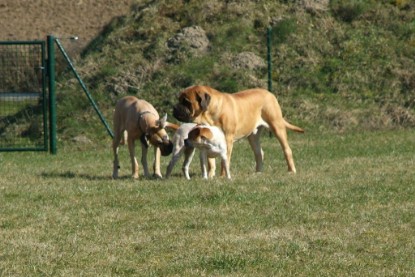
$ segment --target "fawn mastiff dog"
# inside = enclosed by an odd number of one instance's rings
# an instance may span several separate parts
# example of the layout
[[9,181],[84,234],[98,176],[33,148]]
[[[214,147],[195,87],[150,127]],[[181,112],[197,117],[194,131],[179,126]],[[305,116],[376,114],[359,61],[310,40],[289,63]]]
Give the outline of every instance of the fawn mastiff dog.
[[112,178],[118,178],[119,163],[118,154],[119,146],[124,140],[124,134],[127,133],[127,141],[132,167],[132,178],[138,178],[139,172],[138,163],[135,154],[135,140],[140,139],[142,152],[141,161],[145,176],[148,177],[149,173],[147,161],[147,155],[149,144],[153,145],[155,149],[155,160],[153,166],[155,176],[161,177],[160,164],[160,155],[167,156],[172,152],[173,146],[165,129],[167,127],[178,129],[177,125],[167,122],[167,113],[161,120],[157,111],[151,104],[144,100],[138,99],[132,96],[125,96],[117,102],[114,113],[114,136],[112,145],[114,157]]
[[[259,88],[246,90],[232,94],[220,92],[208,86],[192,86],[179,93],[178,102],[173,109],[173,114],[176,119],[183,122],[192,122],[200,124],[205,124],[217,126],[221,128],[225,135],[227,146],[227,163],[230,164],[233,145],[234,141],[242,138],[247,137],[255,156],[256,164],[256,171],[262,171],[264,154],[260,145],[260,135],[264,127],[270,128],[278,140],[283,150],[288,167],[288,171],[295,173],[296,171],[291,148],[288,143],[286,130],[289,129],[294,131],[304,133],[303,129],[289,123],[283,118],[281,109],[275,96],[270,92],[264,89]],[[222,167],[222,175],[225,173]]]

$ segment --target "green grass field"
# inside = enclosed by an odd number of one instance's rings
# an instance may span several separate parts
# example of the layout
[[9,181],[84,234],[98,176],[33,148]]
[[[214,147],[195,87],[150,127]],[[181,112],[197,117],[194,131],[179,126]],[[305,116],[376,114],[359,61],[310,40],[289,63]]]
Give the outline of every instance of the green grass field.
[[[281,150],[274,139],[264,136],[265,168],[263,173],[255,174],[253,156],[246,141],[235,144],[231,169],[233,181],[218,178],[207,181],[201,179],[197,157],[192,164],[192,181],[184,180],[180,175],[180,164],[176,166],[173,177],[168,180],[144,179],[133,181],[130,177],[126,146],[121,151],[121,179],[111,181],[112,159],[110,148],[97,145],[81,147],[69,144],[59,147],[57,156],[41,153],[0,153],[0,276],[415,276],[415,130],[403,129],[394,131],[360,132],[339,134],[310,129],[305,135],[290,133],[289,138],[298,171],[296,175],[288,174]],[[169,160],[163,159],[163,172]]]

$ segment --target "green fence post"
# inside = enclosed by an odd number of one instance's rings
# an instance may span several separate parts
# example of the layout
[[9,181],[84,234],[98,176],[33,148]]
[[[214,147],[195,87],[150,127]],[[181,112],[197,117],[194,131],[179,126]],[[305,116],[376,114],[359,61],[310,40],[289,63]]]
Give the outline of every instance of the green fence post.
[[[268,73],[268,91],[272,92],[272,75],[271,56],[271,34],[272,28],[269,26],[267,29],[267,55]],[[269,131],[269,137],[272,137],[272,133],[273,132]]]
[[268,72],[268,89],[271,93],[272,91],[272,75],[271,56],[271,32],[272,28],[268,26],[267,31],[267,54]]
[[49,98],[49,120],[50,150],[51,154],[57,154],[57,148],[56,143],[57,139],[56,130],[56,104],[55,81],[55,53],[54,44],[55,40],[54,36],[50,35],[47,38],[47,42],[48,60],[47,64],[48,76]]

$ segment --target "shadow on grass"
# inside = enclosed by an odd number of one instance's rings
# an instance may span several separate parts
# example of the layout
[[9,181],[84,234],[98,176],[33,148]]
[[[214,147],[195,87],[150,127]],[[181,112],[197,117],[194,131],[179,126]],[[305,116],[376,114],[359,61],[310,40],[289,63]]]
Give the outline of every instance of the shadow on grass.
[[[71,171],[67,171],[63,172],[42,172],[40,175],[44,178],[52,178],[73,179],[82,179],[94,181],[98,180],[99,181],[105,181],[112,180],[117,181],[124,180],[134,180],[130,175],[120,176],[116,179],[114,179],[109,175],[102,176],[82,173],[78,173]],[[136,181],[143,180],[153,180],[155,181],[160,180],[164,180],[164,178],[162,179],[158,177],[154,176],[148,177],[140,176],[138,180]]]
[[[67,171],[63,172],[42,172],[40,175],[44,178],[53,178],[72,179],[79,178],[83,179],[92,180],[112,180],[111,176],[103,176],[93,175],[81,173],[76,173],[72,171]],[[127,179],[127,175],[126,178],[122,177],[119,179]]]

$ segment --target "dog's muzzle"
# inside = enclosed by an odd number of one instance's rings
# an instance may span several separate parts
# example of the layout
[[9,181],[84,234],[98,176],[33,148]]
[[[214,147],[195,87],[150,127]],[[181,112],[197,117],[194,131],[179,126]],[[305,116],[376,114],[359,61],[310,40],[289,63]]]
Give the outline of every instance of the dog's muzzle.
[[178,104],[173,107],[173,116],[178,120],[182,122],[188,122],[186,123],[192,122],[193,119],[192,119],[190,110],[188,108],[181,104]]
[[170,141],[166,142],[168,143],[163,143],[163,144],[159,146],[161,153],[162,156],[167,156],[171,154],[173,150],[173,143]]

